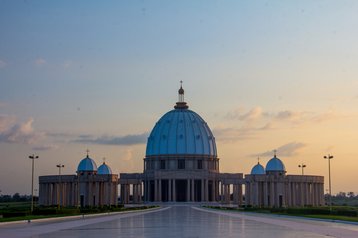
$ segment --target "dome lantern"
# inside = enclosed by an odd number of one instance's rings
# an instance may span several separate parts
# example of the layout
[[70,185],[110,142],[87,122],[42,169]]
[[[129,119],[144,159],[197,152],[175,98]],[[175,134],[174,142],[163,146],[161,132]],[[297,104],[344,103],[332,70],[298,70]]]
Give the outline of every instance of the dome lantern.
[[187,109],[189,108],[187,104],[184,100],[184,88],[183,90],[182,85],[183,81],[180,81],[180,89],[178,91],[178,101],[174,107],[176,109]]

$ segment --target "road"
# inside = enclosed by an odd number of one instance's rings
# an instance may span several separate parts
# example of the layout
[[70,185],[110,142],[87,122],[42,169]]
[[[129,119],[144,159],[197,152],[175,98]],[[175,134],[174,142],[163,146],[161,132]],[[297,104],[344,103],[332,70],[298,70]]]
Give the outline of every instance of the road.
[[210,210],[188,205],[174,205],[154,210],[131,213],[82,218],[14,224],[0,225],[0,238],[44,238],[48,237],[55,238],[82,238],[141,237],[145,238],[150,237],[185,237],[189,238],[200,237],[210,238],[213,237],[236,237],[255,238],[262,237],[269,238],[273,237],[298,238],[307,237],[311,238],[326,237],[338,237],[343,238],[358,237],[358,225],[342,224],[330,222],[316,221],[298,218],[282,217],[267,215],[242,213]]

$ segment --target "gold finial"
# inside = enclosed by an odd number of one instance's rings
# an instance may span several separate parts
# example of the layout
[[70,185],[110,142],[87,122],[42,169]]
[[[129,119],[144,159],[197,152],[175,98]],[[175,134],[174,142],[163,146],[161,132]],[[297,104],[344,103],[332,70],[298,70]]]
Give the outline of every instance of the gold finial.
[[258,157],[257,160],[258,160],[258,164],[260,164],[260,157]]
[[276,157],[277,150],[275,150],[277,149],[273,150],[274,154],[275,159]]
[[89,151],[90,153],[89,149],[86,150],[87,156],[88,158],[89,156]]
[[105,164],[105,162],[106,158],[104,156],[103,158],[102,161],[103,159],[103,164]]

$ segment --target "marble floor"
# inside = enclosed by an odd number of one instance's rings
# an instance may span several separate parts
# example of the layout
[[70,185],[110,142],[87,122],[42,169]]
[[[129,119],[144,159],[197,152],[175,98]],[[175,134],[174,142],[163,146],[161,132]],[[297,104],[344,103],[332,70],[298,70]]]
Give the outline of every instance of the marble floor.
[[0,226],[0,238],[7,237],[21,238],[30,237],[43,238],[47,237],[56,238],[81,238],[138,237],[185,237],[189,238],[200,237],[206,238],[217,237],[237,237],[254,238],[263,237],[268,238],[275,237],[296,238],[308,237],[312,238],[319,237],[358,237],[358,225],[338,224],[329,222],[313,221],[303,219],[268,216],[215,211],[187,205],[188,206],[174,206],[166,207],[153,211],[105,216],[91,218],[67,220],[52,222],[35,222],[27,224],[3,225]]

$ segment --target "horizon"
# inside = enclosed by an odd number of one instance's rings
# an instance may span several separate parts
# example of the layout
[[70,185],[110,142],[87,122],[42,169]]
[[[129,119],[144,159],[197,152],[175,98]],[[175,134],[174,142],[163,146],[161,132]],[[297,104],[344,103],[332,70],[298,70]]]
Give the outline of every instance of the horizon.
[[0,169],[1,194],[31,194],[31,161],[28,156],[34,154],[40,156],[35,162],[35,189],[38,189],[38,176],[59,174],[55,164],[65,164],[61,174],[74,174],[80,161],[85,157],[88,148],[90,157],[100,166],[104,157],[114,173],[142,172],[147,136],[161,116],[170,111],[178,100],[177,93],[182,80],[189,109],[199,114],[208,124],[216,139],[221,172],[248,174],[259,158],[264,167],[277,149],[277,155],[284,163],[288,174],[301,174],[300,164],[305,164],[304,175],[321,175],[325,177],[325,194],[328,187],[328,161],[322,157],[331,154],[332,194],[340,192],[358,192],[355,182],[358,178],[356,171],[358,153],[355,149],[358,138],[358,85],[357,48],[358,1],[302,1],[296,2],[266,1],[244,2],[230,1],[224,2],[184,1],[180,2],[142,1],[95,3],[82,1],[74,2],[0,1],[0,27],[2,34],[0,41],[0,146],[2,165]]

